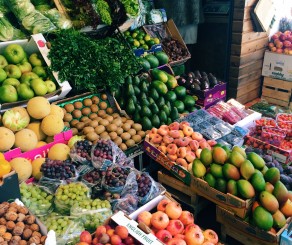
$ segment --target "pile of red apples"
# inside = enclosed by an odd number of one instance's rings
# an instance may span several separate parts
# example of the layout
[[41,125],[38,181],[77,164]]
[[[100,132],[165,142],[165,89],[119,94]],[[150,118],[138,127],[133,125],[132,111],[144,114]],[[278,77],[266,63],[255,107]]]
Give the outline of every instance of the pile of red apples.
[[184,121],[179,123],[178,122],[174,122],[169,125],[161,125],[160,128],[152,128],[148,135],[150,143],[163,153],[172,161],[190,171],[191,171],[191,166],[193,162],[196,158],[200,158],[200,156],[202,149],[207,148],[211,150],[211,147],[215,145],[217,142],[213,140],[208,140],[204,139],[201,133],[193,131],[193,129],[188,122]]
[[284,54],[292,55],[292,35],[291,31],[288,31],[288,30],[283,33],[279,31],[272,36],[270,41],[268,45],[270,51],[279,53]]
[[153,234],[162,242],[167,245],[211,245],[218,244],[218,236],[216,232],[210,229],[208,229],[203,231],[199,226],[194,223],[194,219],[193,214],[188,211],[182,209],[181,205],[178,203],[169,199],[162,199],[158,204],[155,212],[144,211],[139,214],[136,220],[140,223],[142,222],[146,225],[151,228]]

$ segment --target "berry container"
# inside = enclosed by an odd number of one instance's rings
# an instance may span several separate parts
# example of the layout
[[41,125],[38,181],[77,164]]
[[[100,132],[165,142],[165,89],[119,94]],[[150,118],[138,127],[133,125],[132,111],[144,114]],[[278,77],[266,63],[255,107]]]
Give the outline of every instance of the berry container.
[[263,117],[257,120],[255,120],[255,126],[256,132],[254,132],[258,135],[261,135],[262,131],[262,128],[265,127],[271,127],[273,128],[277,126],[277,124],[275,120],[271,118],[265,117]]
[[286,136],[285,131],[281,130],[282,129],[267,127],[263,127],[262,130],[261,135],[261,139],[266,142],[273,145],[278,146],[280,145],[283,140],[284,140]]
[[278,113],[276,119],[277,122],[288,122],[292,123],[292,114],[288,113]]
[[285,131],[286,135],[286,138],[285,138],[287,141],[292,140],[292,122],[278,121],[277,124],[278,128],[279,128]]

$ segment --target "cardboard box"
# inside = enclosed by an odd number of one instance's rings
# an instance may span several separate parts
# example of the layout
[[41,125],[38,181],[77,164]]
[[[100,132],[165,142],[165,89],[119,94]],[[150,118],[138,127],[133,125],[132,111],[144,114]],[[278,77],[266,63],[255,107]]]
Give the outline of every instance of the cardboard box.
[[13,170],[8,174],[3,176],[3,179],[1,183],[0,181],[0,203],[5,201],[12,200],[17,199],[15,198],[20,198],[20,191],[18,177],[17,173]]
[[[0,45],[0,53],[2,53],[5,48],[10,44],[18,44],[22,46],[27,54],[29,55],[33,53],[40,53],[45,62],[47,66],[48,66],[52,65],[48,57],[49,50],[47,46],[46,45],[46,41],[43,35],[41,34],[34,34],[36,35],[32,35],[29,39],[21,40],[17,40],[5,42],[1,42]],[[57,90],[44,96],[45,97],[51,102],[65,97],[69,92],[71,89],[71,87],[68,81],[61,82],[58,77],[58,73],[56,72],[52,72],[54,79],[55,77],[55,82],[57,86]],[[2,111],[18,106],[26,106],[28,100],[24,101],[16,101],[18,102],[0,104],[0,111]]]
[[276,146],[272,145],[257,138],[253,135],[246,135],[244,139],[244,144],[255,148],[259,148],[263,150],[265,154],[271,155],[277,160],[283,164],[291,165],[292,163],[292,150],[289,151],[285,150],[282,149]]
[[191,187],[194,192],[201,196],[226,209],[231,211],[236,215],[241,218],[245,218],[248,214],[249,213],[254,202],[254,199],[250,199],[244,200],[240,198],[229,193],[225,194],[225,193],[219,191],[212,187],[210,187],[208,183],[202,179],[198,178],[192,176],[192,178]]
[[282,80],[292,81],[292,55],[281,54],[269,51],[265,51],[263,66],[262,71],[262,75],[265,76]]
[[72,130],[68,130],[60,133],[54,136],[54,141],[45,145],[27,152],[21,152],[20,148],[16,148],[9,151],[5,153],[4,154],[6,160],[9,161],[17,157],[22,157],[31,160],[33,160],[37,158],[45,158],[50,148],[54,145],[58,143],[62,143],[67,144],[70,139],[72,136]]
[[[162,245],[165,244],[158,240],[155,235],[151,233],[150,228],[149,228],[145,225],[142,226],[139,224],[134,220],[124,214],[123,212],[119,211],[112,216],[111,219],[112,220],[119,225],[121,225],[125,226],[128,230],[130,235],[131,235],[140,242],[145,245]],[[141,229],[143,226],[143,230]]]
[[195,94],[192,94],[198,97],[198,99],[195,103],[207,109],[208,108],[216,103],[221,100],[225,101],[226,97],[226,83],[221,83],[219,84],[218,84],[212,88],[204,90],[199,90],[193,93]]
[[159,163],[168,170],[175,176],[186,184],[189,185],[191,184],[191,174],[186,169],[172,161],[162,152],[158,150],[155,146],[151,144],[149,140],[149,136],[147,135],[144,141],[144,152],[149,155],[152,159]]
[[279,244],[280,240],[281,233],[284,231],[291,219],[292,218],[288,218],[287,224],[275,234],[271,232],[265,231],[251,225],[245,221],[237,217],[231,212],[219,206],[216,206],[216,220],[224,226],[227,235],[231,235],[237,240],[244,244],[249,244],[258,245],[262,244],[267,245],[275,245]]

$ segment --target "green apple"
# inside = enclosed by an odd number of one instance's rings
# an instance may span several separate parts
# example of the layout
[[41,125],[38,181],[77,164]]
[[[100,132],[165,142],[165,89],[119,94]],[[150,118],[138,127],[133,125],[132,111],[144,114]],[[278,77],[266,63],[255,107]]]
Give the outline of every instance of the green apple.
[[45,95],[48,91],[48,89],[44,81],[40,78],[36,78],[31,80],[31,86],[37,96],[41,96]]
[[8,63],[6,59],[3,55],[0,55],[0,68],[2,68],[3,69],[6,65],[7,67]]
[[17,65],[21,71],[21,73],[29,72],[33,69],[32,68],[31,64],[27,61],[22,61],[21,63]]
[[37,78],[39,78],[39,76],[33,72],[25,72],[27,73],[23,73],[20,79],[21,84],[22,83],[25,83],[29,85],[30,85],[31,80]]
[[15,87],[17,87],[19,84],[20,86],[20,84],[19,80],[18,80],[14,78],[8,78],[4,80],[2,85],[11,85]]
[[4,81],[7,77],[7,74],[4,69],[0,68],[0,82]]
[[42,66],[35,66],[32,70],[32,72],[36,73],[39,77],[44,79],[48,77],[47,76],[46,69]]
[[43,66],[44,64],[40,54],[36,53],[34,53],[29,56],[29,61],[31,64],[31,65],[35,67],[36,66]]
[[23,100],[27,100],[33,98],[34,96],[34,92],[27,84],[23,83],[21,83],[17,88],[17,92],[19,97]]
[[56,84],[51,80],[46,80],[45,83],[47,87],[48,91],[48,93],[51,93],[55,91],[56,89]]
[[8,62],[9,63],[13,64],[17,64],[19,63],[25,58],[26,54],[22,46],[18,44],[10,44],[4,49],[3,54]]
[[18,99],[18,95],[15,87],[11,85],[4,85],[0,87],[0,101],[3,103],[7,103],[16,102]]
[[6,71],[7,75],[7,77],[12,78],[16,78],[16,79],[20,78],[22,74],[20,69],[17,65],[11,64],[7,65],[4,69]]

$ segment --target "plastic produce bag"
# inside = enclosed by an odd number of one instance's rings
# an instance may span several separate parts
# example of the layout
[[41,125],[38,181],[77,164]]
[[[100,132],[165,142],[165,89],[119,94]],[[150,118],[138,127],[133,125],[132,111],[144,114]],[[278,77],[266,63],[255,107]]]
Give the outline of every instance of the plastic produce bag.
[[81,177],[81,181],[87,186],[91,189],[91,194],[92,198],[94,198],[100,196],[102,193],[102,182],[104,175],[105,172],[96,169],[92,169],[92,170],[88,172]]
[[71,20],[67,19],[65,15],[59,12],[56,8],[53,8],[49,10],[42,13],[46,16],[46,17],[50,19],[53,24],[60,29],[68,29],[72,27],[72,23]]
[[49,19],[39,12],[37,11],[35,11],[31,13],[23,18],[21,22],[25,29],[29,31],[33,34],[42,33],[46,33],[56,29],[56,27]]
[[30,0],[5,0],[5,2],[6,4],[16,17],[20,22],[24,17],[36,11],[34,6],[31,2]]
[[56,235],[57,243],[58,245],[75,244],[79,241],[79,237],[81,233],[84,229],[84,227],[81,220],[77,217],[66,216],[54,215],[50,215],[44,219],[43,220],[43,221],[46,226],[48,230],[52,230],[55,231]]
[[47,188],[33,183],[29,184],[27,184],[23,182],[20,186],[20,190],[22,198],[21,199],[25,205],[29,208],[32,213],[37,216],[43,216],[47,215],[53,211],[54,196],[52,192]]
[[81,201],[85,199],[89,199],[90,197],[90,190],[84,183],[80,182],[75,182],[65,185],[60,185],[56,191],[55,194],[55,198],[54,202],[55,206],[57,212],[68,215],[70,212],[71,207],[76,203]]
[[93,146],[91,142],[87,140],[81,140],[83,141],[79,141],[75,142],[69,153],[70,157],[73,162],[77,162],[83,165],[91,165],[91,151]]
[[85,229],[91,232],[95,231],[96,227],[97,227],[103,224],[112,214],[111,205],[109,201],[105,200],[96,199],[92,200],[93,199],[88,199],[73,205],[70,210],[70,215],[75,217],[79,217],[83,224]]
[[133,160],[127,158],[125,154],[113,141],[109,140],[99,140],[94,146],[92,149],[91,154],[92,163],[94,167],[98,169],[105,170],[110,166],[113,164],[116,164],[122,166],[128,166],[133,167],[134,165]]

